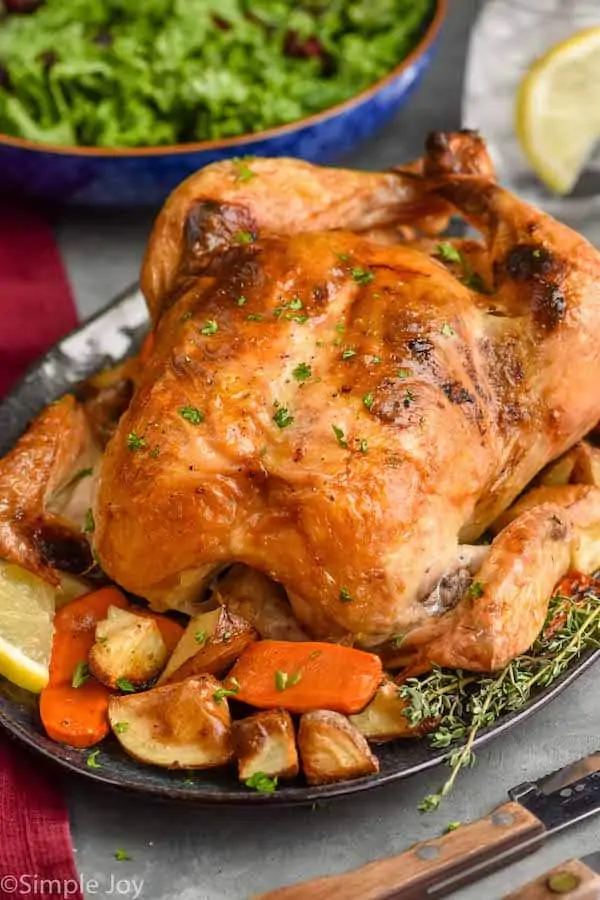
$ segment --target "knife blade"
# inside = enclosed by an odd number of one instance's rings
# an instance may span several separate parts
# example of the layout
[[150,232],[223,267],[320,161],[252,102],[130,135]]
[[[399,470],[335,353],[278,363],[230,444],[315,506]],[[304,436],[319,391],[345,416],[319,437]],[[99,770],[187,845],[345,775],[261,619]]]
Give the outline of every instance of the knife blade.
[[556,900],[560,895],[570,900],[597,900],[600,896],[600,852],[596,851],[580,859],[570,859],[519,888],[515,892],[505,895],[501,900]]
[[466,824],[439,838],[416,844],[399,855],[371,863],[341,875],[324,877],[261,894],[256,900],[395,900],[436,900],[535,851],[550,836],[600,811],[600,752],[595,752],[534,782],[524,782],[508,791],[510,800],[482,819]]

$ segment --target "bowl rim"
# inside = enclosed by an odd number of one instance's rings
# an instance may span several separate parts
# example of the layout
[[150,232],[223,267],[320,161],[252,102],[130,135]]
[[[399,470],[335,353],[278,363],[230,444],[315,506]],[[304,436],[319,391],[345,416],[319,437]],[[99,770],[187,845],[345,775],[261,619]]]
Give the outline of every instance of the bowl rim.
[[290,133],[303,127],[312,125],[362,104],[395,79],[431,48],[440,31],[448,9],[448,0],[434,0],[435,9],[429,25],[419,41],[402,61],[386,75],[353,97],[319,112],[293,122],[260,131],[228,138],[179,144],[130,148],[107,148],[71,146],[36,141],[0,133],[0,146],[8,146],[41,153],[51,153],[70,156],[114,158],[141,158],[154,156],[181,155],[187,153],[196,153],[242,146],[251,142],[266,140]]

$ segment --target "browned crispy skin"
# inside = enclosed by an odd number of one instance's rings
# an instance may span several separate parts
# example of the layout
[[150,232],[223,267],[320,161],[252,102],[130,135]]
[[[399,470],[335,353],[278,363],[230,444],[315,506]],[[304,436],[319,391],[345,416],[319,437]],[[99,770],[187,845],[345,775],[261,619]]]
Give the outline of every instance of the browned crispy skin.
[[[458,542],[475,540],[544,465],[582,437],[600,417],[600,349],[600,264],[597,252],[582,238],[504,191],[494,181],[479,146],[464,136],[432,144],[420,176],[341,172],[285,160],[258,160],[250,164],[256,177],[241,185],[234,163],[218,163],[193,176],[174,193],[158,219],[144,264],[143,283],[157,327],[155,350],[104,458],[96,507],[96,546],[106,570],[129,590],[148,598],[157,608],[190,606],[211,573],[234,560],[256,568],[284,585],[303,629],[319,638],[350,636],[366,646],[429,623],[431,616],[421,601],[444,573],[455,568]],[[489,294],[473,290],[460,272],[414,246],[376,244],[364,233],[426,214],[428,191],[434,213],[441,197],[482,229],[488,248],[486,260],[476,244],[470,249]],[[480,614],[509,620],[510,603],[495,601]],[[539,618],[540,600],[519,641],[502,639],[516,653]],[[534,547],[549,526],[543,515],[531,528]],[[198,425],[180,413],[188,407],[201,412]],[[485,649],[476,667],[502,657]],[[299,365],[310,367],[311,378],[297,380]],[[128,434],[142,440],[133,451]]]
[[0,461],[0,557],[16,562],[54,584],[58,584],[57,568],[70,569],[74,563],[80,573],[93,564],[86,537],[59,516],[48,512],[47,503],[52,494],[74,474],[74,467],[90,438],[84,414],[72,396],[68,395],[48,408],[35,420],[14,449]]

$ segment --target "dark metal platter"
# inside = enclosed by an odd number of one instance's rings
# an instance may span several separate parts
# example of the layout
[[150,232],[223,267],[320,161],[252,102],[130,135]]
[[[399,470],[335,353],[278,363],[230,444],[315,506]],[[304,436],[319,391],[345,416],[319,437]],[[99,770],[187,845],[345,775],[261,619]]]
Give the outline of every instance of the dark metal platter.
[[[66,769],[113,787],[163,799],[210,804],[284,804],[311,803],[320,799],[365,790],[407,777],[435,766],[446,759],[448,751],[432,750],[426,739],[391,742],[375,748],[381,764],[378,775],[338,784],[310,787],[300,783],[280,787],[274,795],[264,795],[248,789],[237,781],[233,769],[189,772],[176,772],[143,765],[127,756],[113,738],[100,745],[99,770],[87,767],[88,751],[81,751],[55,743],[45,736],[39,718],[36,698],[0,678],[0,724],[17,739]],[[147,314],[143,297],[136,286],[125,292],[104,310],[58,343],[52,350],[36,363],[0,406],[0,457],[10,450],[32,418],[46,405],[98,370],[113,364],[137,349],[147,329]],[[541,690],[519,711],[504,717],[478,736],[474,744],[475,749],[518,724],[551,701],[600,657],[600,649],[584,655],[550,687]]]

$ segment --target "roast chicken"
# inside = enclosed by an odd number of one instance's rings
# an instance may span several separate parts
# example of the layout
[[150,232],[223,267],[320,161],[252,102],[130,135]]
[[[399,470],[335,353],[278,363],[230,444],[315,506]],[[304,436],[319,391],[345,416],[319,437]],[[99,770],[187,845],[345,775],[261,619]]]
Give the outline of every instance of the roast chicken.
[[[153,348],[135,378],[135,391],[101,457],[92,505],[94,557],[109,577],[159,610],[195,611],[215,584],[239,601],[249,577],[259,605],[261,578],[274,615],[292,620],[282,632],[374,648],[394,645],[413,667],[434,663],[485,671],[498,668],[529,647],[541,629],[554,585],[576,563],[592,572],[600,563],[600,542],[587,540],[583,563],[579,549],[600,523],[600,490],[588,484],[583,505],[557,487],[507,518],[490,545],[489,531],[542,468],[575,445],[600,419],[600,255],[584,239],[498,186],[481,138],[471,132],[430,135],[422,162],[393,172],[371,173],[321,168],[289,158],[218,162],[192,176],[173,193],[157,219],[143,264],[142,285],[152,320]],[[37,501],[11,495],[28,444],[44,439],[55,466],[70,427],[48,424],[62,416],[81,432],[81,414],[71,397],[49,409],[0,466],[0,553],[53,578],[53,567],[33,538],[45,468],[37,464]],[[455,215],[462,215],[483,239],[433,237]]]

